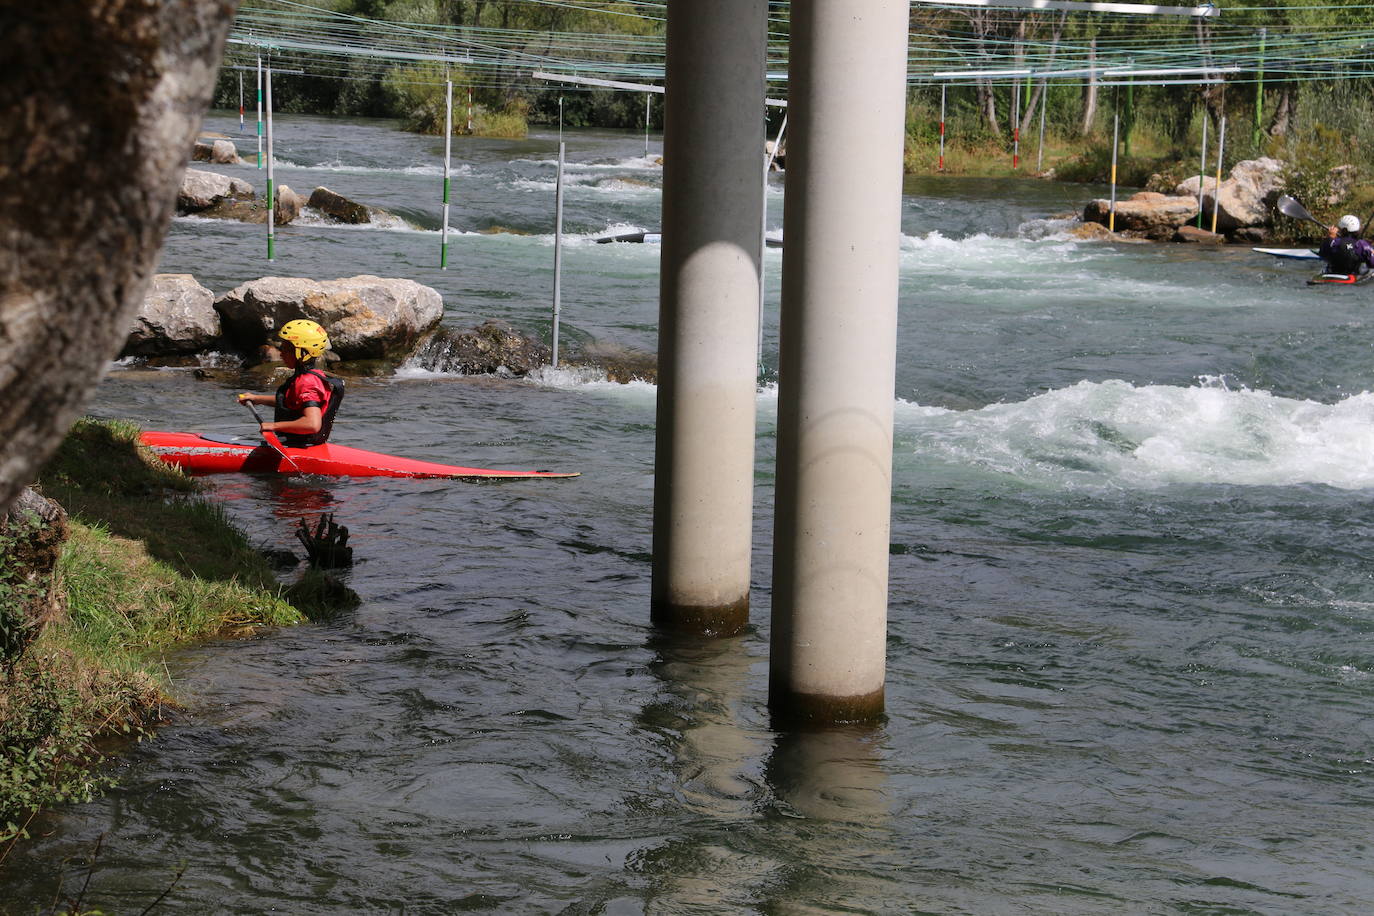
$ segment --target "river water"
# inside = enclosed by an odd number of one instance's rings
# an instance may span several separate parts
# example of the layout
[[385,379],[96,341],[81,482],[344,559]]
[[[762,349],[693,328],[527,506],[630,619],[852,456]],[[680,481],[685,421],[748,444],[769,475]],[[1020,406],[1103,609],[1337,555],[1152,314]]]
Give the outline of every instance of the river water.
[[[186,713],[114,766],[121,785],[101,800],[60,811],[5,867],[7,911],[27,914],[83,880],[95,838],[106,836],[85,901],[114,913],[141,912],[185,862],[186,874],[158,913],[1359,913],[1374,899],[1374,588],[1366,538],[1374,476],[1371,293],[1304,287],[1308,269],[1248,251],[1076,242],[1042,221],[1104,191],[1055,183],[913,178],[904,194],[886,723],[876,730],[797,735],[772,732],[765,710],[776,389],[760,387],[752,629],[712,644],[663,640],[648,628],[655,389],[558,371],[522,381],[415,371],[352,382],[337,441],[450,463],[582,471],[579,479],[498,483],[222,477],[212,491],[257,543],[291,549],[294,522],[330,511],[351,528],[358,563],[346,578],[364,603],[330,620],[183,653],[170,669]],[[263,228],[185,218],[173,223],[161,270],[191,273],[218,294],[259,275],[409,277],[440,290],[455,329],[492,317],[548,333],[557,135],[539,131],[523,142],[456,139],[451,269],[437,270],[442,143],[378,123],[278,117],[278,180],[304,193],[321,184],[400,217],[369,229],[303,223],[281,229],[276,263],[266,263]],[[583,131],[567,135],[563,344],[655,349],[658,247],[590,241],[610,229],[659,229],[661,138]],[[156,428],[248,432],[229,388],[186,371],[114,368],[91,409]],[[779,250],[767,252],[764,363],[777,366]],[[772,178],[768,224],[781,226],[782,177]],[[226,112],[206,123],[253,148]],[[221,167],[262,188],[261,172]]]

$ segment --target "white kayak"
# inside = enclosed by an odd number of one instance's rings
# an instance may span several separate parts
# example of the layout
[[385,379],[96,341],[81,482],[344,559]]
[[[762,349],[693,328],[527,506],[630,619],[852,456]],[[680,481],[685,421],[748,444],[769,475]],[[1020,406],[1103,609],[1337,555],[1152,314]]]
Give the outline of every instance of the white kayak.
[[1315,250],[1307,248],[1269,248],[1255,247],[1254,251],[1285,259],[1312,260],[1320,260],[1319,256]]

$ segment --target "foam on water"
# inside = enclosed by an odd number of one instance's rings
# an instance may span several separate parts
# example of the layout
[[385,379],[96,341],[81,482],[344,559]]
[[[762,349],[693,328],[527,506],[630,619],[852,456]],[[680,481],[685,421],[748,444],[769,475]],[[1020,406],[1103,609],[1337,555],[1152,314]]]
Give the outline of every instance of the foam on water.
[[1017,403],[994,404],[972,412],[922,408],[899,401],[898,428],[907,453],[919,460],[971,466],[1038,485],[1069,488],[1152,488],[1180,484],[1220,484],[1264,486],[1323,485],[1344,489],[1374,488],[1374,393],[1361,393],[1332,404],[1278,397],[1265,391],[1231,390],[1220,380],[1204,379],[1195,387],[1132,385],[1123,381],[1083,382]]
[[[358,224],[344,223],[331,219],[315,209],[306,207],[292,223],[298,225],[319,228],[337,229],[349,231],[381,231],[415,233],[436,233],[440,230],[428,230],[413,225],[397,215],[379,210],[371,210],[370,215],[370,222]],[[450,229],[450,234],[454,234],[456,230]]]
[[[576,168],[591,170],[640,170],[661,171],[662,165],[657,156],[643,157],[619,158],[606,161],[580,161],[576,163]],[[557,168],[558,163],[557,159],[540,159],[521,158],[511,160],[512,163],[521,163],[553,168]],[[565,159],[565,169],[570,165]]]
[[[632,178],[609,178],[605,176],[581,174],[565,169],[563,182],[565,195],[570,191],[611,196],[640,197],[661,194],[661,187]],[[548,178],[517,178],[509,181],[509,187],[517,190],[545,193],[555,193],[557,188],[556,175]]]

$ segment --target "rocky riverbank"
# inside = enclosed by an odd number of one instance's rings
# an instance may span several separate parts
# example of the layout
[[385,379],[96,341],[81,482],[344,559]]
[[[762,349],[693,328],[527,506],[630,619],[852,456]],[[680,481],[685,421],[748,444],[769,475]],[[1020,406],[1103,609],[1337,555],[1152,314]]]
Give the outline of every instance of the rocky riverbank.
[[[1162,179],[1151,182],[1152,187],[1120,200],[1095,199],[1086,204],[1082,214],[1083,223],[1113,226],[1118,236],[1156,241],[1208,243],[1260,244],[1271,240],[1275,227],[1275,202],[1286,189],[1286,164],[1279,160],[1263,158],[1238,162],[1222,182],[1211,176],[1194,176],[1161,191]],[[1357,171],[1347,165],[1331,171],[1327,181],[1332,190],[1328,204],[1333,205],[1349,193],[1357,177]]]
[[[435,372],[522,377],[550,363],[551,347],[503,321],[489,320],[465,331],[442,327],[443,303],[438,291],[411,280],[363,275],[332,280],[280,277],[258,277],[218,296],[188,274],[159,274],[155,279],[128,333],[119,358],[157,366],[193,366],[208,374],[249,369],[277,359],[269,345],[274,330],[295,317],[318,321],[330,335],[331,349],[325,359],[331,369],[348,374],[385,374],[406,363]],[[599,369],[615,381],[656,380],[654,356],[586,344],[560,364]]]

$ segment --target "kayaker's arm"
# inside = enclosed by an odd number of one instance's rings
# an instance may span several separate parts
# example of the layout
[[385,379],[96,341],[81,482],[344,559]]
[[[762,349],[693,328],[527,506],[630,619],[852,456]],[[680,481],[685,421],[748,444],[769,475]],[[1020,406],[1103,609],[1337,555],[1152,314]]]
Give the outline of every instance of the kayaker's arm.
[[302,416],[294,420],[284,421],[268,421],[261,424],[261,430],[266,431],[299,435],[309,435],[318,432],[322,427],[323,414],[319,406],[306,406],[303,411]]

